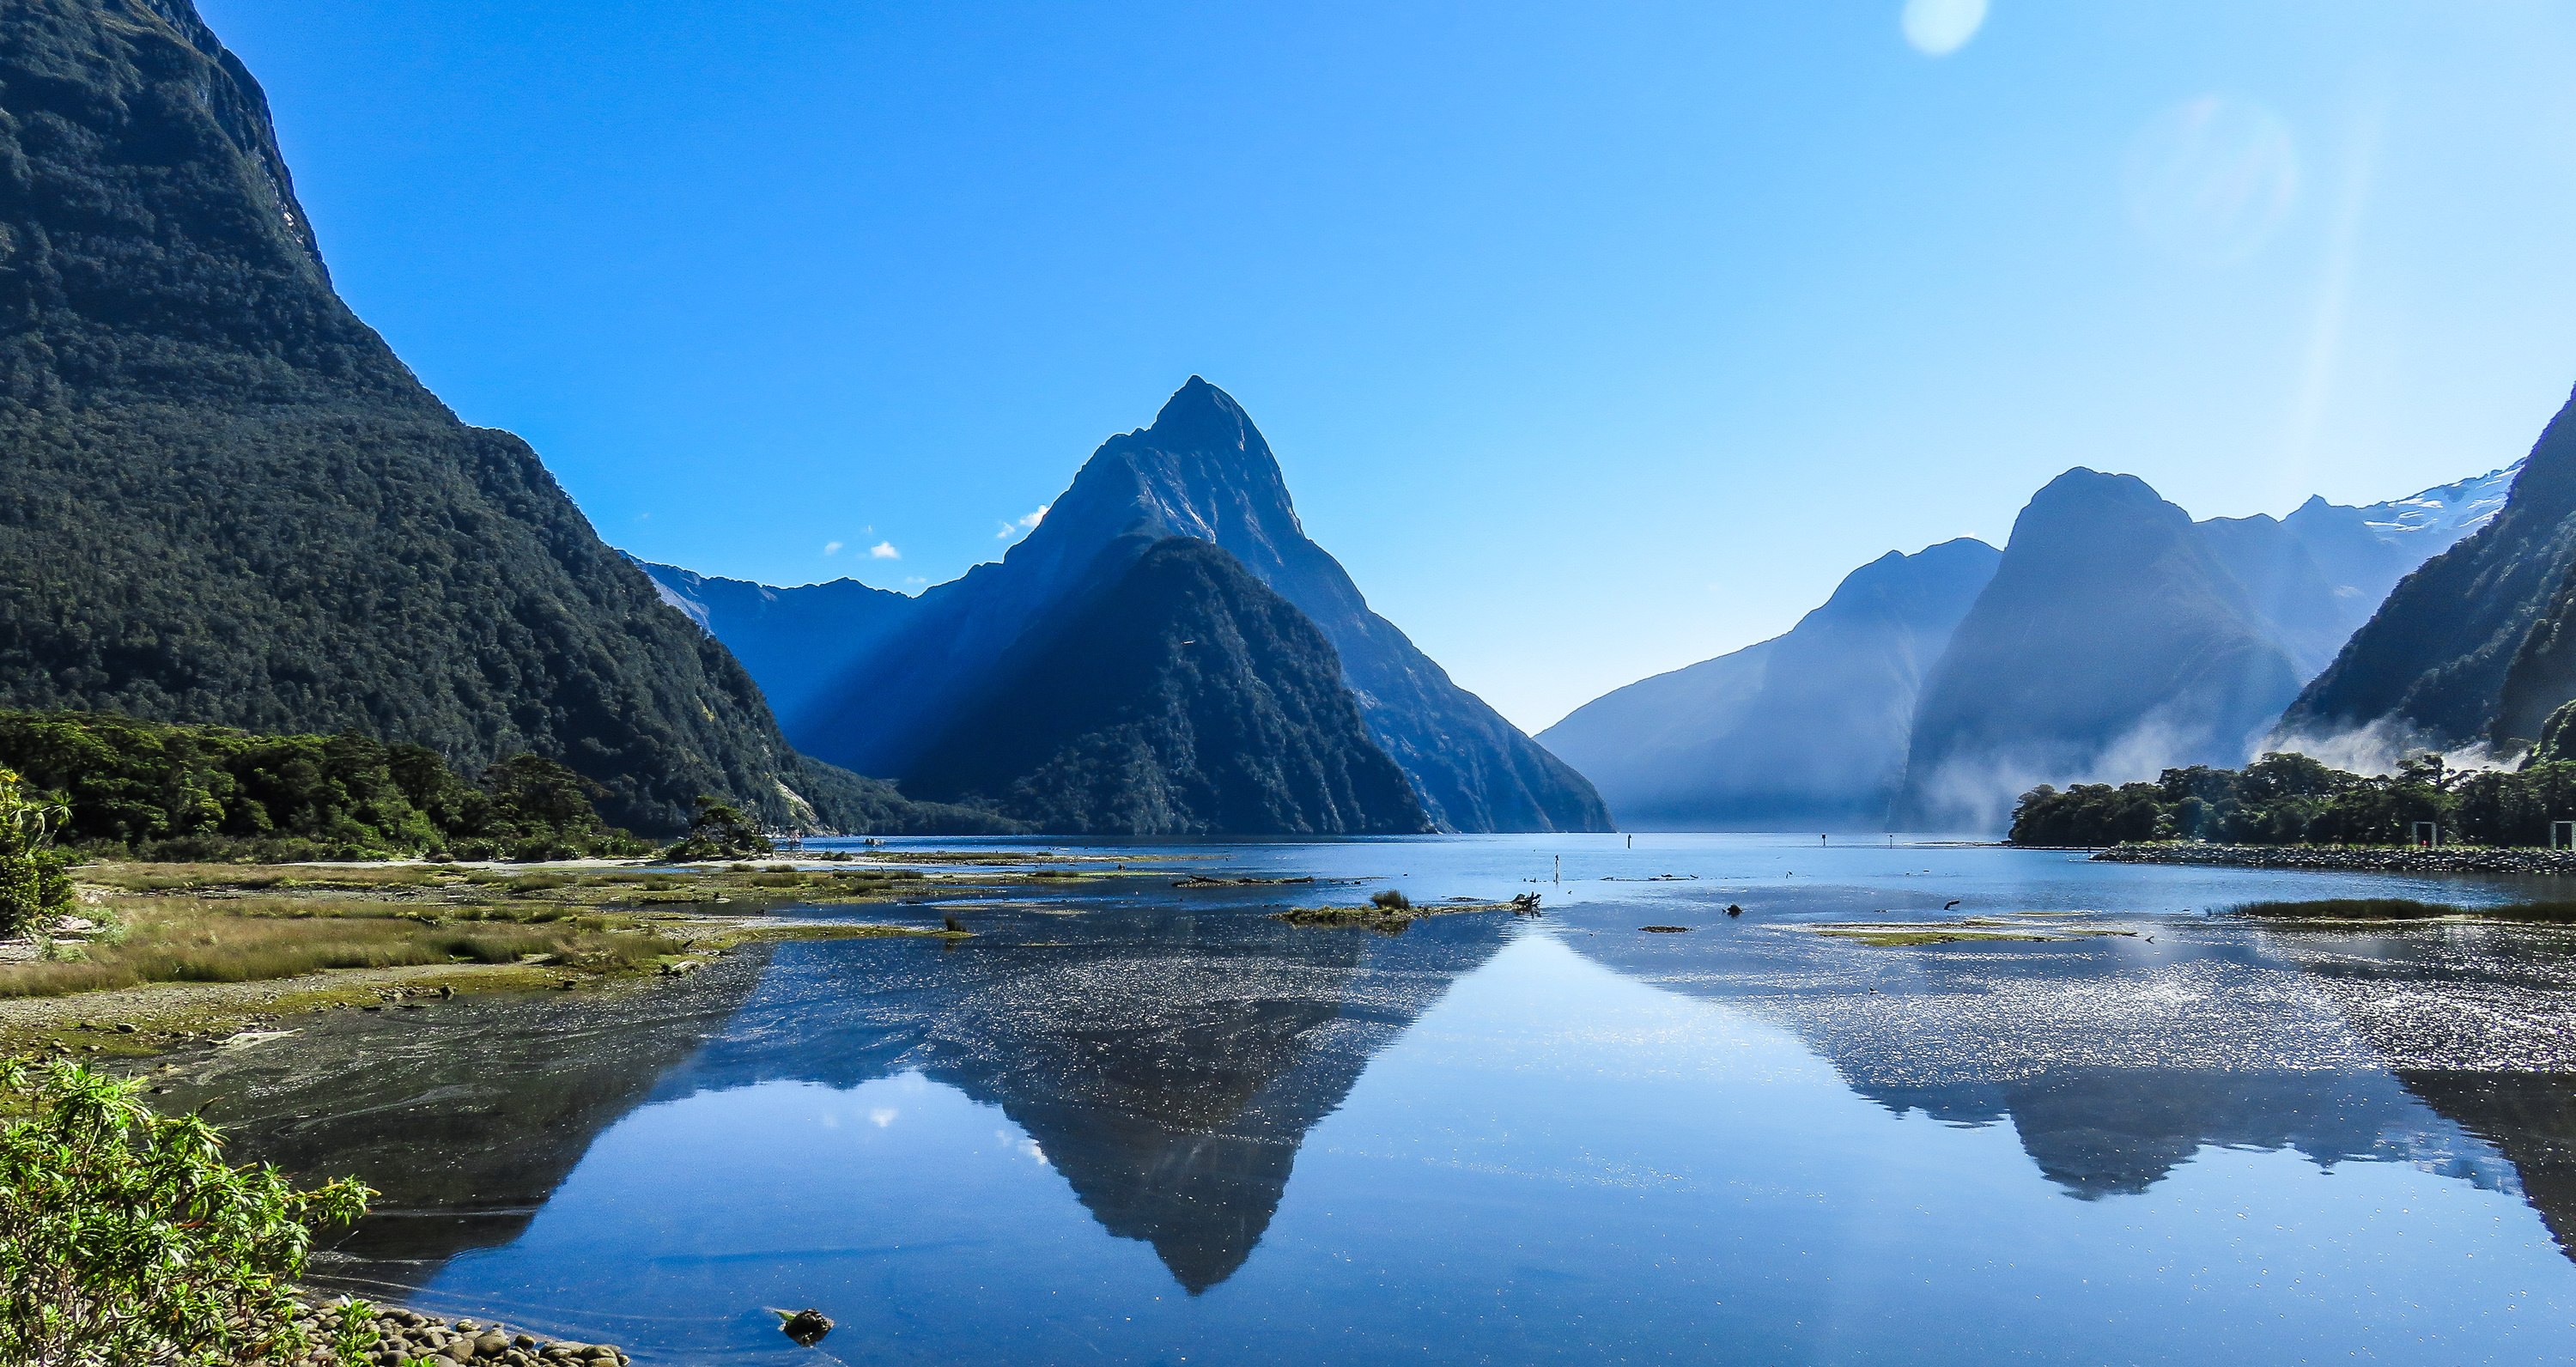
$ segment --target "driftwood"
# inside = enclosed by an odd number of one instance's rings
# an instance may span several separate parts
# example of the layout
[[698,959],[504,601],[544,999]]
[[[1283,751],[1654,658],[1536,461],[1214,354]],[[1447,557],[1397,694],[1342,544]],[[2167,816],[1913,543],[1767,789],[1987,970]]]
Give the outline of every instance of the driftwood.
[[1175,888],[1201,888],[1258,885],[1314,884],[1318,881],[1314,876],[1271,878],[1254,877],[1226,878],[1192,874],[1170,885]]

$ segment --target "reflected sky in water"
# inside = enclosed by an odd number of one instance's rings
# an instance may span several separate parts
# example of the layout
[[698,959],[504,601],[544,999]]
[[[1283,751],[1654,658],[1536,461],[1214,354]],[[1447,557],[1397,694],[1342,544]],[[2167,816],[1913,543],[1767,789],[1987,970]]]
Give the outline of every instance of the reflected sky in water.
[[[1162,879],[1074,886],[1043,906],[972,910],[977,940],[793,943],[746,964],[715,1015],[665,1010],[618,1050],[630,1099],[586,1113],[504,1100],[479,1122],[492,1137],[547,1126],[572,1154],[513,1228],[417,1251],[423,1302],[625,1343],[643,1362],[1178,1363],[2557,1361],[2576,1328],[2576,1269],[2551,1232],[2576,1211],[2563,932],[2469,927],[2383,935],[2267,930],[2200,914],[2229,899],[2367,891],[2497,901],[2505,884],[2104,866],[1997,849],[1825,849],[1775,839],[1662,837],[1634,855],[1592,836],[1206,847],[1197,870],[1389,876],[1418,900],[1545,887],[1549,916],[1430,918],[1398,936],[1286,927],[1263,914],[1280,901],[1352,900],[1370,888],[1171,890]],[[445,1051],[320,1041],[381,1073],[369,1148],[331,1149],[334,1126],[272,1056],[267,1132],[303,1134],[299,1167],[383,1153],[384,1121],[436,1090],[460,1047],[506,1056],[561,1020],[463,1014]],[[1936,916],[1954,898],[1965,912],[2092,912],[2081,923],[2135,934],[2076,941],[1876,950],[1797,929],[1813,919]],[[788,1345],[766,1311],[814,1305],[842,1324],[814,1353]],[[403,1232],[377,1224],[365,1256],[400,1261]],[[1600,883],[1671,871],[1697,882]]]

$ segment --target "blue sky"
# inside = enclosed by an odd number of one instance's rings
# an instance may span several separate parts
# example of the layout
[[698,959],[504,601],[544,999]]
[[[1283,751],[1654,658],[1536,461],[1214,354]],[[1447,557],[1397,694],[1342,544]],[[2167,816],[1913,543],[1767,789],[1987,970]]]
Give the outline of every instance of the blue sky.
[[2199,516],[2285,512],[2308,494],[2373,502],[2517,458],[2576,380],[2576,3],[1915,0],[1792,1],[1689,4],[865,4],[836,0],[202,0],[207,18],[261,78],[341,291],[465,419],[527,436],[611,543],[706,572],[790,584],[844,575],[911,591],[995,556],[1106,435],[1137,426],[1192,372],[1234,392],[1278,448],[1307,526],[1385,612],[1464,682],[1533,730],[1603,690],[1776,634],[1864,560],[1965,534],[2000,542],[2029,492],[2071,464],[2136,473]]

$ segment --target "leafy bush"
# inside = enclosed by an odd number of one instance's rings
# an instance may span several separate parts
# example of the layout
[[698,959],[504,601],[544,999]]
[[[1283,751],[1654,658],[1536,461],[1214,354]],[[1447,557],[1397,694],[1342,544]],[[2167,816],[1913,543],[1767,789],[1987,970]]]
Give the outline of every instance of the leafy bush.
[[31,799],[19,774],[0,768],[0,935],[22,935],[38,924],[70,910],[74,895],[59,852],[47,848],[68,813],[59,805]]
[[349,1179],[300,1192],[270,1167],[236,1168],[221,1162],[221,1133],[197,1115],[160,1116],[138,1100],[139,1082],[117,1081],[66,1062],[34,1070],[14,1061],[0,1066],[0,1087],[26,1116],[0,1129],[0,1362],[116,1366],[151,1363],[246,1364],[290,1360],[313,1348],[290,1292],[303,1269],[315,1228],[357,1220],[374,1192]]
[[[662,853],[664,858],[677,861],[731,858],[772,852],[773,844],[753,821],[746,817],[739,809],[710,795],[697,798],[697,809],[686,837]],[[752,871],[749,864],[732,865],[733,871]]]

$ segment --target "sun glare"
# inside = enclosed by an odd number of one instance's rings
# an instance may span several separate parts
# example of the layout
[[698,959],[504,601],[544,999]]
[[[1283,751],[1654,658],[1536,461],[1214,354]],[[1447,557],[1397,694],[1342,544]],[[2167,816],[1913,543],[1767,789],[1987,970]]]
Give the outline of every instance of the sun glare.
[[1931,56],[1946,56],[1964,46],[1981,27],[1987,12],[1987,0],[1906,0],[1901,17],[1901,26],[1907,42],[1918,51]]

